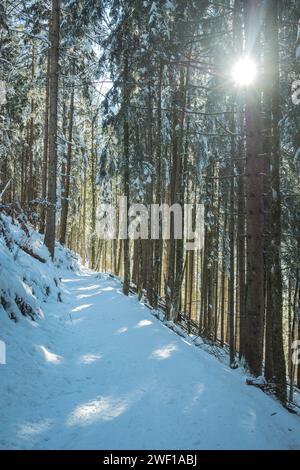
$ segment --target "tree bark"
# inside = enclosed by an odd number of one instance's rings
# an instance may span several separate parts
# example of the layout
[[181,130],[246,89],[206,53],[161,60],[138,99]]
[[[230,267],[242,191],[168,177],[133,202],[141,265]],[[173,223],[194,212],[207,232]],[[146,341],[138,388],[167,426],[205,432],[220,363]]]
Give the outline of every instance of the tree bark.
[[70,97],[69,118],[68,135],[67,154],[67,158],[66,173],[64,176],[64,184],[62,188],[61,212],[60,235],[60,243],[65,246],[66,240],[67,223],[68,215],[69,200],[70,190],[71,167],[72,165],[72,150],[73,142],[72,144],[73,134],[74,110],[74,86],[73,84]]
[[277,0],[267,1],[266,26],[266,39],[265,43],[266,51],[266,59],[265,64],[267,72],[267,80],[270,91],[270,98],[269,103],[272,107],[269,111],[271,114],[269,133],[271,138],[270,144],[270,202],[269,206],[270,210],[269,220],[270,222],[267,251],[268,263],[269,267],[267,275],[268,283],[267,287],[268,295],[268,310],[271,318],[267,318],[267,332],[270,336],[266,341],[271,344],[271,350],[268,356],[271,363],[271,370],[268,370],[266,361],[266,371],[268,371],[268,379],[275,383],[277,397],[285,404],[286,399],[286,371],[283,341],[282,310],[282,282],[280,253],[281,249],[281,205],[280,182],[280,151],[279,128],[280,114],[279,91],[279,64],[278,11],[279,4]]
[[54,257],[55,249],[56,208],[56,188],[57,166],[57,119],[58,97],[58,76],[59,54],[59,42],[60,20],[60,0],[52,0],[52,17],[50,29],[50,69],[49,92],[49,100],[50,106],[49,110],[50,114],[49,119],[49,154],[48,177],[48,199],[47,216],[45,236],[44,242],[48,249],[53,260]]
[[[247,266],[246,283],[247,287],[246,298],[246,315],[248,336],[245,354],[250,373],[256,376],[261,375],[263,359],[264,315],[264,260],[263,217],[263,178],[264,162],[262,156],[261,117],[261,97],[260,86],[256,82],[247,88],[246,93],[246,201],[247,235]],[[258,22],[261,9],[261,0],[249,0],[244,3],[245,34],[246,42],[246,52],[252,55],[252,59],[259,63],[260,38]]]
[[[50,47],[47,53],[47,70],[46,74],[45,97],[45,103],[44,124],[43,147],[43,155],[42,178],[42,203],[40,221],[40,227],[39,232],[43,235],[45,231],[46,211],[47,185],[48,161],[48,150],[49,128],[49,88],[50,66]],[[49,22],[49,28],[50,26],[50,20]]]
[[[128,77],[129,73],[128,56],[126,52],[124,54],[124,65],[123,78],[124,82],[123,89],[124,111],[123,135],[124,157],[124,195],[127,199],[127,209],[126,213],[127,223],[128,228],[128,221],[129,199],[130,194],[129,177],[129,121],[128,110],[129,100]],[[129,294],[130,280],[130,250],[128,235],[126,233],[126,237],[123,241],[124,271],[123,294],[128,295]]]

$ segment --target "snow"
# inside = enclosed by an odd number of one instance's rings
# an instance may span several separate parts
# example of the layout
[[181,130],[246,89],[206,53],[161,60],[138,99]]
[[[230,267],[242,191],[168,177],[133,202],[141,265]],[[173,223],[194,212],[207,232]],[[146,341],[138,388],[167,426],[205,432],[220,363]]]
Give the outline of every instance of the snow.
[[[66,269],[63,250],[60,249],[61,264],[57,269],[49,261],[38,268],[52,271],[52,276],[61,277],[62,303],[51,297],[42,305],[44,316],[35,321],[22,316],[17,323],[11,321],[4,310],[0,308],[0,339],[6,341],[7,365],[0,365],[0,449],[248,449],[300,449],[300,419],[286,411],[279,403],[256,388],[245,384],[245,375],[239,370],[234,371],[192,343],[192,338],[179,336],[152,315],[149,309],[133,296],[127,298],[122,294],[120,281],[105,274],[95,273],[82,267],[76,270]],[[37,261],[33,259],[31,269],[35,270]]]
[[[1,214],[0,221],[0,232],[4,229],[8,243],[0,235],[0,313],[2,316],[2,302],[6,303],[10,315],[18,320],[20,319],[20,311],[17,306],[16,299],[22,299],[30,309],[30,313],[33,317],[38,316],[43,317],[43,305],[49,298],[56,301],[61,298],[61,293],[59,280],[60,272],[56,267],[63,265],[65,269],[77,270],[77,264],[71,251],[65,250],[57,243],[55,266],[50,260],[49,253],[42,240],[41,236],[29,226],[27,227],[28,233],[24,231],[21,217],[12,221],[11,217]],[[34,253],[47,262],[44,264],[27,254],[22,250],[21,246],[31,250]]]

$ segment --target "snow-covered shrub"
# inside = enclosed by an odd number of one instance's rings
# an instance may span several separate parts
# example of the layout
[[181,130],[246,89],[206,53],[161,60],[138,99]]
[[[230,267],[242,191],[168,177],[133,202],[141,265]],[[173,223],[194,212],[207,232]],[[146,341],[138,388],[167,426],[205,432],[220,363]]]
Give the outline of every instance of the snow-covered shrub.
[[17,321],[20,315],[29,317],[33,320],[43,315],[43,303],[49,301],[62,301],[61,284],[57,268],[69,270],[77,269],[76,259],[74,254],[69,250],[64,249],[57,243],[55,259],[52,263],[48,250],[43,243],[43,237],[33,229],[23,211],[17,206],[7,205],[9,206],[0,206],[0,310],[4,309],[10,318]]

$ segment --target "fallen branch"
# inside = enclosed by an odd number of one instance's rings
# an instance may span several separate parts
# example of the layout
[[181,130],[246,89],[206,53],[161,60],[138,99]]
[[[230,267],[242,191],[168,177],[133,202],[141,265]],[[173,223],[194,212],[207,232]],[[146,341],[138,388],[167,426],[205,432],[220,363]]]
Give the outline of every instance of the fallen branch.
[[46,263],[46,260],[38,255],[39,254],[34,253],[32,249],[24,245],[22,245],[17,242],[16,241],[17,246],[21,249],[27,254],[31,256],[36,259],[42,263]]

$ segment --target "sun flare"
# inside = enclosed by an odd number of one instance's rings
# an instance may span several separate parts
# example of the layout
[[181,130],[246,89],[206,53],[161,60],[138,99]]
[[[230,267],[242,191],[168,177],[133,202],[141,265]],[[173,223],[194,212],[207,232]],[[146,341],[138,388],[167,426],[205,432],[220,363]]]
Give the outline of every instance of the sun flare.
[[246,57],[239,60],[234,67],[232,73],[233,78],[235,83],[240,86],[247,86],[253,83],[255,79],[257,70],[256,69],[256,64],[250,59]]

